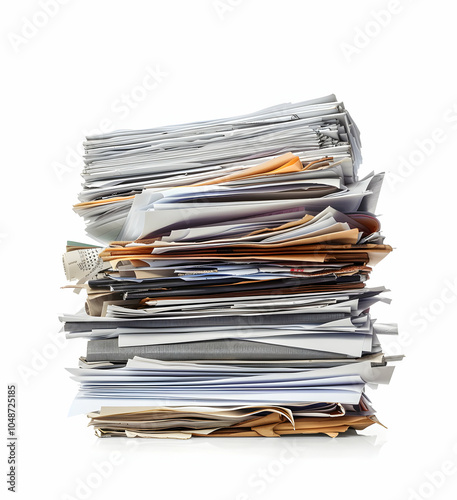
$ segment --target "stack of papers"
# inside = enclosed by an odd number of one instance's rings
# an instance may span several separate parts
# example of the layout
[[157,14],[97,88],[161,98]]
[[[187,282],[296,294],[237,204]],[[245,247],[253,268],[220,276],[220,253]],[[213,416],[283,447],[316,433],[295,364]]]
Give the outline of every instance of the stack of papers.
[[81,387],[70,412],[87,413],[98,436],[185,438],[193,436],[278,436],[284,434],[324,433],[333,437],[351,428],[360,430],[378,421],[364,388],[388,383],[394,370],[390,363],[402,358],[384,355],[379,337],[397,334],[397,325],[380,323],[371,316],[370,309],[378,302],[390,303],[384,287],[366,287],[372,268],[393,249],[384,243],[375,209],[384,175],[372,173],[359,181],[357,174],[360,159],[360,133],[342,104],[332,96],[302,103],[283,105],[240,117],[138,131],[123,131],[87,138],[84,191],[75,210],[86,218],[88,233],[106,245],[99,246],[68,242],[63,261],[70,288],[87,291],[86,310],[61,316],[67,338],[87,338],[87,352],[76,369],[68,370]]

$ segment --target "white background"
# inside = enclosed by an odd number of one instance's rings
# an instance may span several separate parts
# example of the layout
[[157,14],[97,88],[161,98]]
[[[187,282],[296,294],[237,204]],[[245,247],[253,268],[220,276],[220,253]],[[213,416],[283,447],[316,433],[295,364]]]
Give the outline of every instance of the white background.
[[[49,0],[46,14],[42,2],[2,2],[1,53],[2,57],[1,246],[2,363],[6,368],[0,396],[2,403],[2,476],[0,489],[6,492],[6,384],[18,383],[18,498],[140,498],[216,498],[237,500],[282,497],[380,499],[454,498],[457,481],[457,450],[455,370],[457,277],[455,259],[455,230],[457,103],[455,55],[457,6],[451,1],[289,1],[243,0],[160,1],[130,0],[68,1],[64,6]],[[86,426],[86,416],[67,418],[67,412],[77,388],[63,368],[75,366],[86,345],[76,340],[60,345],[58,313],[78,310],[84,298],[59,288],[66,283],[60,259],[67,239],[87,241],[82,221],[71,211],[80,189],[80,163],[73,158],[85,132],[97,129],[141,128],[241,114],[279,103],[308,99],[332,93],[343,100],[362,132],[364,162],[362,173],[390,171],[378,208],[387,241],[397,249],[374,270],[373,282],[392,288],[392,307],[378,306],[379,317],[400,322],[402,338],[387,339],[386,347],[391,353],[406,352],[390,384],[371,394],[380,419],[389,429],[372,426],[359,437],[328,438],[324,436],[269,439],[192,439],[186,442],[157,441],[97,440]],[[157,85],[151,90],[140,89],[149,68],[156,72]],[[114,458],[116,465],[105,465],[103,477],[96,467]],[[121,104],[124,95],[132,105]]]

